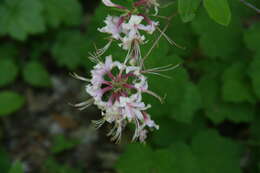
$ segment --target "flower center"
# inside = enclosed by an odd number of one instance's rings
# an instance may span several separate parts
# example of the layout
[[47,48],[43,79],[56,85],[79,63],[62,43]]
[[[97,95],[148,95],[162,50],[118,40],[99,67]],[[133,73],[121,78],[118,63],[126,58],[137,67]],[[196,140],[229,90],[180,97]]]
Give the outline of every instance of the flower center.
[[109,90],[105,90],[105,91],[102,98],[104,101],[109,101],[112,103],[119,100],[120,97],[123,96],[127,97],[128,96],[136,91],[136,90],[133,83],[136,79],[136,76],[132,73],[131,72],[127,73],[119,71],[115,69],[113,69],[107,73],[104,77],[104,81],[102,86],[101,89],[110,88]]

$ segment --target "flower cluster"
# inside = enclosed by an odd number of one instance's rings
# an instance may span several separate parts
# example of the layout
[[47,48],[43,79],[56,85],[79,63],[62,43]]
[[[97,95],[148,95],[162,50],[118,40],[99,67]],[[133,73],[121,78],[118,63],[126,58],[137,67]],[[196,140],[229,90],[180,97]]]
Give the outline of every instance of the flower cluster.
[[[140,46],[147,42],[144,34],[153,34],[157,29],[159,22],[151,20],[147,15],[152,8],[156,13],[152,15],[157,15],[159,4],[154,0],[139,0],[131,5],[133,9],[129,9],[123,6],[114,3],[110,0],[102,0],[106,6],[116,8],[123,11],[121,16],[114,16],[108,15],[105,20],[105,26],[101,28],[98,28],[98,31],[109,34],[110,41],[108,43],[105,47],[91,54],[90,59],[96,63],[92,71],[90,80],[74,74],[74,77],[87,82],[86,91],[91,97],[91,99],[75,105],[77,107],[81,110],[92,104],[96,105],[102,112],[102,117],[99,121],[94,121],[95,125],[99,128],[106,122],[113,124],[113,127],[107,135],[112,136],[112,140],[119,141],[123,130],[129,122],[135,124],[135,132],[132,139],[144,142],[147,135],[148,129],[159,129],[159,127],[151,118],[147,111],[152,106],[143,102],[142,97],[144,93],[149,94],[157,98],[161,101],[161,98],[156,94],[148,89],[148,83],[145,74],[149,73],[154,74],[158,74],[162,71],[173,69],[174,67],[170,66],[166,66],[158,68],[148,69],[144,69]],[[101,57],[109,47],[112,41],[116,41],[120,48],[127,51],[127,55],[122,63],[118,61],[113,61],[111,56],[106,56],[104,61]],[[139,7],[144,13],[139,12]]]

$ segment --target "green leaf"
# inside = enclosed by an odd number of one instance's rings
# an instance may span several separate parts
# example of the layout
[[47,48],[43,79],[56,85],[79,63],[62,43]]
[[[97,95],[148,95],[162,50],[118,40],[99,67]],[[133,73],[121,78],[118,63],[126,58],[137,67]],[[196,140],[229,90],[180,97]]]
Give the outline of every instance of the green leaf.
[[257,97],[260,98],[260,77],[259,79],[260,73],[260,53],[257,53],[259,54],[255,56],[251,63],[249,68],[248,73],[252,81],[254,91]]
[[[181,143],[174,143],[171,148],[166,149],[156,150],[152,150],[147,146],[143,146],[139,144],[134,144],[128,145],[125,152],[121,156],[116,165],[116,168],[119,173],[133,173],[131,172],[140,173],[149,173],[153,172],[160,173],[170,173],[174,172],[191,173],[200,173],[198,165],[196,159],[193,154],[190,148],[186,144],[179,142]],[[136,165],[130,168],[129,165]],[[136,153],[138,153],[138,158],[136,154]]]
[[221,94],[220,83],[218,77],[214,76],[214,77],[209,73],[201,78],[198,85],[201,93],[206,116],[215,123],[217,124],[222,122],[227,119],[236,122],[249,122],[253,119],[254,113],[254,106],[250,104],[240,103],[242,104],[237,104],[225,103],[221,100],[220,96]]
[[240,173],[242,172],[240,168],[240,162],[241,146],[238,144],[234,142],[229,139],[219,136],[215,131],[211,130],[210,131],[206,131],[202,132],[193,138],[192,143],[192,150],[195,156],[196,156],[203,173],[218,173],[221,169],[221,173]]
[[199,7],[201,0],[178,0],[178,12],[180,13],[182,21],[184,22],[188,22],[192,21],[196,14],[197,8]]
[[0,33],[4,34],[8,34],[15,39],[20,40],[25,40],[29,34],[34,34],[41,33],[45,31],[45,27],[44,20],[42,14],[43,7],[41,2],[39,1],[41,0],[6,0],[5,3],[0,6],[0,23],[1,27],[0,29]]
[[12,166],[8,173],[24,173],[24,169],[22,163],[19,161],[15,161]]
[[9,59],[0,59],[0,87],[2,87],[10,84],[15,81],[16,78],[18,73],[18,69],[16,65],[13,60]]
[[13,113],[19,109],[24,105],[24,98],[20,95],[14,92],[10,91],[1,91],[0,94],[0,116],[6,116],[12,113]]
[[260,24],[258,23],[256,23],[252,25],[249,29],[244,32],[244,40],[246,44],[247,47],[252,50],[258,52],[260,52],[259,48],[260,42]]
[[229,23],[231,19],[231,14],[229,6],[227,0],[203,0],[204,2],[204,6],[206,9],[210,17],[218,23],[222,25],[223,25],[227,26]]
[[237,16],[234,16],[229,26],[225,27],[214,22],[214,21],[210,20],[208,16],[207,16],[205,11],[206,10],[200,9],[197,14],[196,18],[192,21],[192,27],[195,32],[199,35],[199,44],[202,50],[203,54],[208,56],[211,58],[222,58],[223,60],[232,59],[230,58],[236,59],[237,57],[233,55],[239,51],[236,50],[240,49],[243,50],[243,41],[241,36],[242,32],[242,25]]
[[201,102],[201,97],[199,92],[197,86],[190,82],[188,82],[183,86],[184,88],[184,92],[182,97],[180,98],[178,103],[176,103],[173,109],[173,114],[172,116],[177,120],[181,122],[190,123],[191,123],[195,112],[200,109],[202,105]]
[[40,87],[50,87],[51,85],[51,81],[49,75],[47,71],[42,64],[41,64],[37,62],[30,62],[26,64],[23,70],[23,77],[25,81],[33,86]]
[[5,151],[1,148],[0,149],[0,169],[3,173],[7,173],[11,166],[11,160],[7,152]]
[[[174,154],[174,159],[171,165],[172,167],[172,171],[168,170],[168,172],[173,172],[192,173],[201,173],[201,170],[198,159],[197,159],[189,146],[181,142],[177,142],[179,143],[173,143],[169,150],[171,151],[173,156]],[[159,154],[158,157],[160,157]],[[161,172],[163,173],[163,171]]]
[[[154,165],[154,158],[152,149],[148,146],[144,146],[140,144],[132,144],[127,146],[126,150],[121,156],[116,165],[116,169],[117,169],[119,173],[134,173],[132,172],[139,173],[148,173],[153,169]],[[129,164],[132,165],[136,165],[130,168],[129,170]],[[136,153],[138,153],[138,157],[136,157]]]
[[64,66],[70,69],[71,70],[73,70],[78,67],[81,63],[86,61],[89,62],[91,61],[87,58],[88,54],[86,47],[87,43],[87,38],[79,32],[77,31],[63,31],[65,32],[60,32],[57,36],[56,41],[54,45],[51,50],[51,52],[54,58],[58,64],[60,66]]
[[54,27],[58,27],[59,25],[64,23],[65,24],[69,26],[73,26],[78,25],[81,23],[82,17],[82,8],[78,0],[43,0],[44,8],[44,14],[47,22],[50,26]]
[[65,136],[61,135],[57,135],[59,136],[55,136],[53,145],[51,149],[52,152],[56,154],[57,153],[63,152],[63,151],[74,148],[78,143],[79,145],[79,141],[77,140],[67,139]]
[[255,102],[252,92],[251,94],[251,89],[248,84],[248,83],[245,78],[246,64],[245,66],[246,63],[242,61],[240,61],[235,63],[234,63],[224,71],[222,78],[223,83],[222,90],[222,97],[224,101],[231,102],[235,103],[248,102],[254,103]]
[[205,127],[205,123],[204,118],[203,120],[201,116],[199,117],[198,117],[190,124],[178,122],[166,117],[162,117],[159,119],[155,119],[155,122],[160,126],[159,130],[153,132],[151,140],[154,145],[161,147],[166,147],[171,145],[172,143],[177,142],[190,140],[191,137],[199,131],[204,129]]

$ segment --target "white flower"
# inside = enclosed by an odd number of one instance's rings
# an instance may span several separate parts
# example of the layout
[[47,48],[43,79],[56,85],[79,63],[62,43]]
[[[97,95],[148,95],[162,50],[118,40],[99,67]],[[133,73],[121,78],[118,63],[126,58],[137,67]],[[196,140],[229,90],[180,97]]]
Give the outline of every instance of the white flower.
[[158,13],[158,7],[161,5],[156,1],[158,0],[140,0],[134,3],[134,4],[136,7],[144,5],[148,7],[149,8],[154,7],[155,13],[154,15],[157,15]]
[[[131,15],[130,19],[129,19],[128,23],[122,23],[122,31],[125,35],[122,40],[122,43],[118,45],[122,46],[123,49],[128,50],[132,48],[132,47],[135,48],[139,49],[139,44],[141,44],[145,43],[145,36],[140,34],[140,30],[147,32],[148,34],[152,34],[155,30],[157,25],[158,25],[158,22],[149,21],[150,24],[149,25],[145,25],[141,24],[144,18],[143,16],[137,15]],[[137,44],[137,46],[134,46],[134,44]],[[134,51],[138,51],[140,50],[136,50]]]
[[125,7],[118,5],[114,3],[110,0],[102,0],[102,1],[105,5],[109,7],[113,7],[123,9],[127,9]]
[[113,61],[111,56],[107,56],[104,63],[99,61],[98,63],[91,72],[91,79],[86,79],[79,76],[75,76],[79,79],[85,79],[83,80],[90,83],[86,87],[86,91],[92,98],[87,101],[74,105],[82,110],[92,103],[98,107],[102,112],[102,119],[94,122],[96,125],[96,127],[100,127],[105,122],[107,122],[114,125],[113,129],[109,132],[109,136],[113,136],[112,139],[117,141],[121,139],[121,134],[125,126],[129,123],[135,124],[136,128],[133,138],[133,140],[138,139],[143,142],[146,137],[147,130],[144,128],[153,128],[158,129],[158,127],[146,112],[151,106],[146,104],[142,101],[142,93],[149,93],[147,79],[141,72],[141,68],[137,66],[128,66],[117,61]]
[[143,30],[150,34],[154,34],[152,33],[156,30],[156,26],[158,26],[159,22],[157,22],[151,21],[149,25],[140,25],[139,28],[141,30]]
[[106,63],[103,63],[101,62],[96,65],[92,71],[91,69],[92,80],[91,78],[91,83],[95,86],[97,86],[101,85],[104,81],[104,75],[110,72],[112,68],[116,65],[116,63],[112,61],[112,56],[107,56],[105,62]]
[[98,28],[98,31],[105,33],[111,34],[113,38],[117,40],[121,39],[120,33],[122,32],[122,28],[120,24],[121,20],[120,17],[111,16],[107,16],[104,22],[105,22],[106,26],[102,28]]
[[122,109],[122,114],[127,117],[129,121],[131,121],[135,119],[144,120],[142,112],[143,111],[149,108],[149,106],[147,106],[142,102],[141,101],[141,96],[140,92],[129,97],[120,97],[119,106],[120,107],[125,109]]
[[156,124],[155,123],[152,119],[151,121],[150,115],[145,112],[143,113],[144,119],[144,124],[147,126],[151,128],[154,128],[158,130],[159,128],[160,127]]
[[116,4],[115,4],[109,0],[102,0],[103,3],[107,6],[112,7],[116,7]]
[[[122,26],[123,30],[128,31],[130,31],[130,35],[134,35],[136,34],[138,30],[142,30],[148,32],[150,34],[152,34],[155,30],[155,28],[158,24],[158,22],[151,21],[151,20],[144,16],[138,15],[132,15],[128,23],[122,24]],[[145,25],[141,24],[144,18],[145,19],[146,19],[148,23],[148,25]]]

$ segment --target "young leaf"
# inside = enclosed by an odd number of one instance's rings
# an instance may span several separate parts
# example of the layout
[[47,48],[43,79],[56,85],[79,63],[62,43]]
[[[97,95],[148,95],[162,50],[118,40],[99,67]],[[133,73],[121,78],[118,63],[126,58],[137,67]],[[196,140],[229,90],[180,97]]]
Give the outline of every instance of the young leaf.
[[196,11],[200,4],[201,0],[178,0],[178,12],[180,13],[182,21],[184,22],[188,22],[192,21],[196,14]]
[[227,0],[203,0],[204,2],[204,6],[206,9],[210,17],[218,23],[222,25],[223,25],[227,26],[230,22],[231,18],[231,14],[229,6]]
[[1,92],[0,93],[0,116],[6,116],[12,113],[13,113],[22,107],[24,103],[25,102],[23,97],[20,95],[14,92],[10,91],[3,91]]
[[41,64],[37,62],[28,62],[30,63],[26,64],[23,70],[23,77],[25,81],[33,86],[40,87],[50,87],[51,85],[51,81],[49,75],[47,71],[42,64]]

